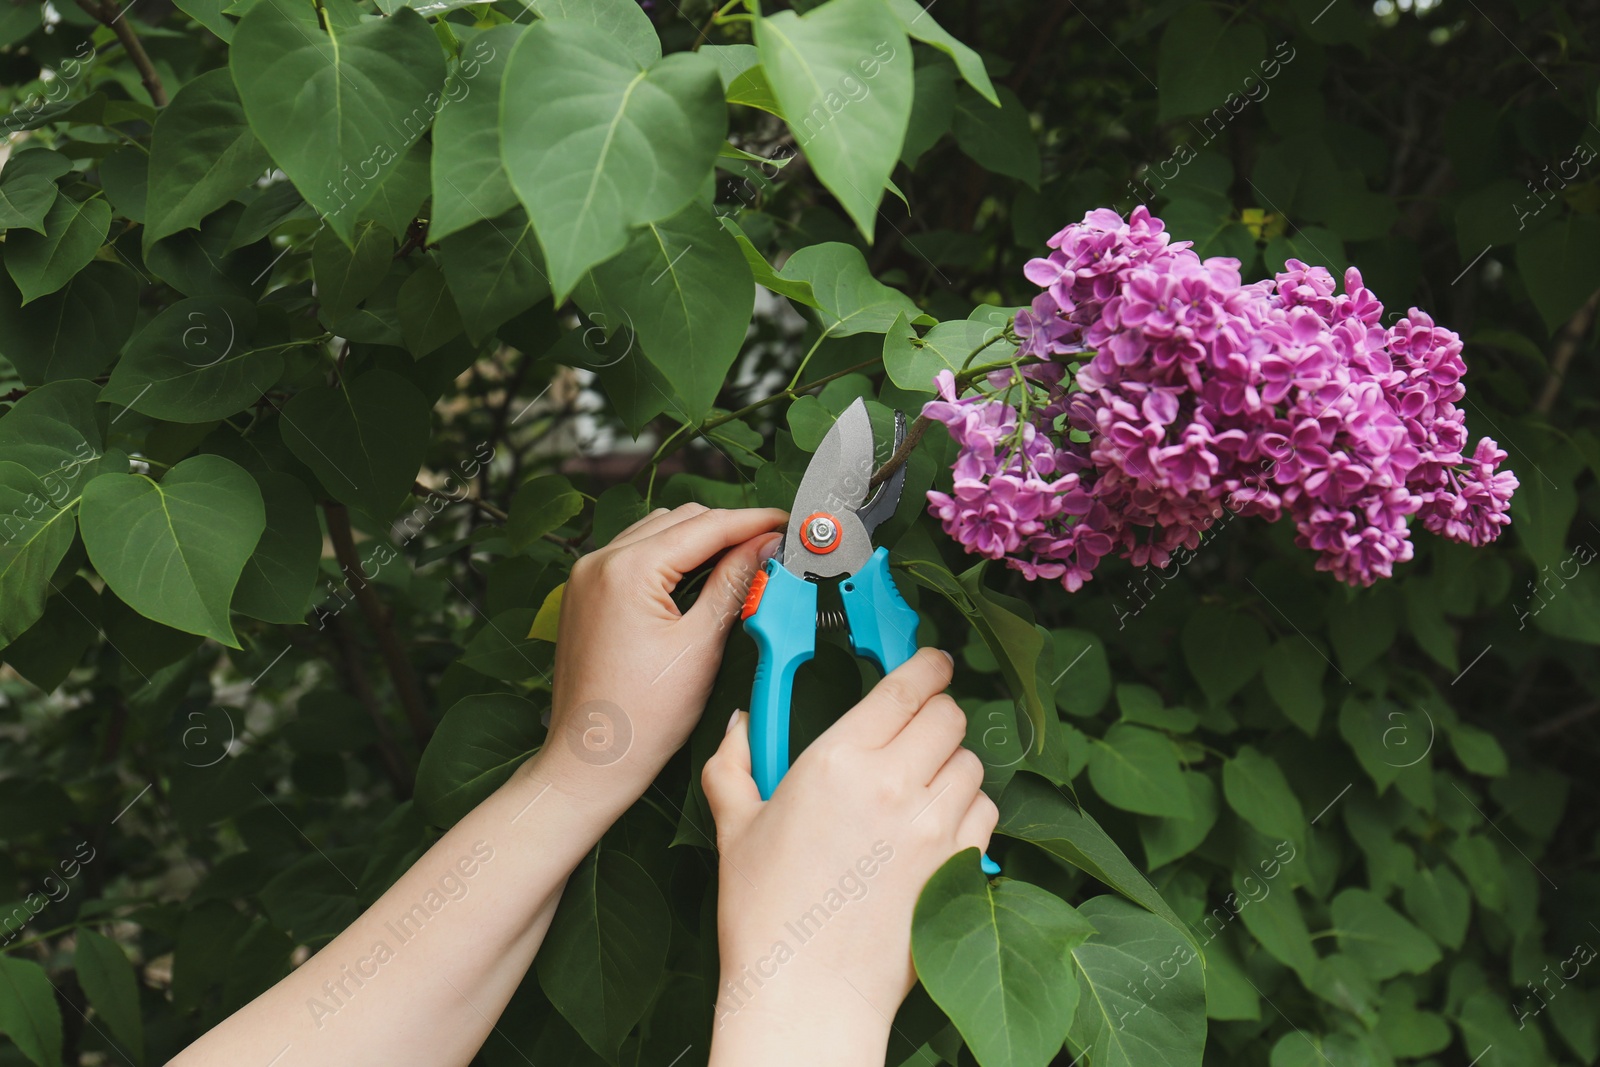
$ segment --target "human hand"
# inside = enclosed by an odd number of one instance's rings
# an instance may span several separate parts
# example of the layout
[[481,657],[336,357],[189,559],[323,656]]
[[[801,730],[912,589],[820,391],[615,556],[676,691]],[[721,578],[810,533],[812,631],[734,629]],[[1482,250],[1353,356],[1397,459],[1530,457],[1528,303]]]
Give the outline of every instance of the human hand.
[[[737,618],[752,576],[782,537],[771,532],[788,519],[780,509],[715,510],[691,503],[672,510],[658,509],[618,534],[610,543],[576,561],[564,592],[557,636],[550,729],[539,765],[566,789],[588,799],[607,800],[618,812],[634,801],[688,737],[706,704],[732,622]],[[723,550],[728,550],[709,575],[693,607],[681,613],[670,595],[684,576]]]
[[723,981],[718,998],[714,1063],[765,1062],[791,1048],[796,1063],[883,1062],[892,1017],[915,981],[910,949],[912,915],[918,895],[930,876],[955,853],[970,847],[986,849],[999,815],[995,804],[981,792],[984,765],[964,747],[966,715],[943,691],[952,676],[950,656],[926,647],[889,675],[799,756],[768,802],[763,803],[751,774],[747,713],[737,713],[719,750],[705,765],[702,781],[716,824],[720,860],[718,922]]

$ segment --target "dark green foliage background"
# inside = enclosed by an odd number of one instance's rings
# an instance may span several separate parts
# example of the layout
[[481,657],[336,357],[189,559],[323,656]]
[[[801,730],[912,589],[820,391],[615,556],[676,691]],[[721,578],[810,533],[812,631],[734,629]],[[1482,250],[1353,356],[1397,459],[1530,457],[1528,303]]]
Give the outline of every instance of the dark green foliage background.
[[[1284,529],[1225,519],[1184,566],[1156,575],[1111,560],[1078,595],[963,558],[919,507],[953,456],[936,429],[912,457],[902,511],[883,531],[927,642],[961,651],[955,686],[1003,813],[993,888],[962,865],[941,871],[915,933],[928,982],[898,1018],[890,1063],[1194,1064],[1306,1065],[1594,1063],[1600,1050],[1594,761],[1600,712],[1600,513],[1595,310],[1600,291],[1600,144],[1593,2],[1278,0],[1091,5],[1065,0],[832,1],[793,13],[658,2],[648,18],[630,0],[430,5],[139,0],[131,6],[0,4],[0,58],[12,153],[0,175],[0,539],[0,931],[0,1064],[161,1063],[328,940],[542,739],[552,646],[526,635],[577,555],[659,504],[784,505],[831,417],[855,396],[916,413],[934,369],[961,361],[1031,295],[1021,265],[1088,208],[1148,203],[1177,236],[1262,278],[1290,257],[1361,272],[1394,317],[1416,303],[1467,339],[1469,427],[1500,442],[1520,480],[1511,532],[1481,552],[1417,534],[1417,557],[1376,588],[1349,591],[1318,572]],[[751,685],[751,644],[736,634],[702,731],[596,851],[599,894],[574,894],[480,1062],[703,1062],[715,998],[714,858],[697,770]],[[994,936],[1035,964],[1043,988],[996,987],[1025,1027],[943,998],[934,947],[987,922],[967,905],[991,892],[1010,910]],[[795,694],[800,734],[812,736],[872,683],[830,634]],[[559,137],[614,116],[562,106],[575,85],[610,94],[639,77],[627,134],[598,162]],[[606,903],[625,902],[651,954],[620,976],[583,954]],[[640,1021],[622,1030],[551,987],[601,981]],[[194,581],[150,582],[145,564],[198,549]],[[838,90],[808,102],[790,54],[808,56]],[[1157,913],[1187,924],[1207,963],[1166,969],[1186,943]],[[326,66],[330,27],[349,67]],[[337,77],[349,110],[326,105]]]

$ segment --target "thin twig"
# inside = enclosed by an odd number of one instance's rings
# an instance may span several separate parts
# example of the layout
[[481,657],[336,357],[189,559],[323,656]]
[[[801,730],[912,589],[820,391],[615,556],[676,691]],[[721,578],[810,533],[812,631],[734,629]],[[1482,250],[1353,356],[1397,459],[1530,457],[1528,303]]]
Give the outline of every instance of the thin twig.
[[163,84],[130,21],[122,17],[124,12],[116,0],[77,0],[78,5],[86,12],[113,31],[139,73],[143,84],[157,109],[165,107],[169,100]]
[[437,497],[453,503],[463,503],[471,505],[502,524],[508,520],[507,513],[489,502],[470,495],[451,496],[439,490],[433,489],[418,481],[414,481],[412,492],[418,496]]
[[[901,444],[890,457],[869,479],[868,492],[874,489],[906,463],[921,440],[932,421],[925,415],[919,415],[911,424]],[[965,369],[955,376],[955,393],[958,397],[965,389],[980,378],[997,370],[1030,365],[1038,361],[1031,358],[1018,361],[1008,360]],[[968,361],[993,343],[1000,338],[991,338],[968,355]]]
[[376,745],[384,768],[398,797],[403,800],[412,796],[413,785],[410,773],[401,756],[378,698],[360,658],[360,651],[354,639],[335,613],[324,616],[324,626],[330,630],[340,653],[347,683],[371,720],[377,737]]
[[421,688],[407,652],[394,627],[391,615],[365,575],[355,545],[348,512],[343,505],[327,501],[323,506],[329,534],[337,559],[367,623],[378,641],[380,654],[384,660],[398,697],[419,747],[424,748],[433,729],[426,710]]
[[1571,362],[1586,340],[1600,306],[1600,290],[1596,290],[1565,325],[1558,336],[1550,364],[1549,375],[1534,410],[1547,416],[1553,408]]

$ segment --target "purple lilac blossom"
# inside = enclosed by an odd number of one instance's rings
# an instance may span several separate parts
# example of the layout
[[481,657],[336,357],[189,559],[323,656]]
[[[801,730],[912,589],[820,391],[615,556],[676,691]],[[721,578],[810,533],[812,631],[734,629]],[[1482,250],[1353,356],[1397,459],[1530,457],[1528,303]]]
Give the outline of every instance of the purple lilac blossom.
[[[1516,476],[1500,467],[1507,454],[1487,437],[1466,453],[1462,341],[1417,308],[1388,329],[1381,325],[1383,307],[1353,266],[1345,272],[1343,294],[1328,270],[1291,259],[1275,278],[1242,285],[1237,259],[1201,258],[1141,205],[1126,219],[1110,209],[1096,209],[1049,240],[1050,255],[1029,261],[1024,275],[1043,290],[1014,321],[1022,356],[1043,362],[989,375],[990,392],[959,397],[953,374],[942,371],[923,414],[944,424],[959,447],[951,493],[929,492],[930,510],[967,550],[1076,591],[1112,552],[1139,565],[1165,566],[1179,547],[1193,549],[1225,510],[1294,523],[1297,544],[1318,552],[1317,567],[1352,585],[1369,585],[1414,556],[1408,528],[1414,515],[1428,531],[1479,546],[1495,539],[1507,523]],[[1012,395],[1026,390],[1026,407],[1013,406]]]

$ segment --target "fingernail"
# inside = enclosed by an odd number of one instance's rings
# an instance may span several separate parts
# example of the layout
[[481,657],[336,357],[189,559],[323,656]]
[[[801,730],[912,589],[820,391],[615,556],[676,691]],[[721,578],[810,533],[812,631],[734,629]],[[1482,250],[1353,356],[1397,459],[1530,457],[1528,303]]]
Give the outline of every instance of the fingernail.
[[757,566],[759,567],[775,555],[782,541],[782,534],[775,534],[768,539],[757,552]]
[[740,713],[744,709],[738,709],[736,708],[730,717],[730,718],[724,733],[731,732]]
[[945,656],[953,669],[954,663],[954,656],[948,651],[940,649],[941,654]]

